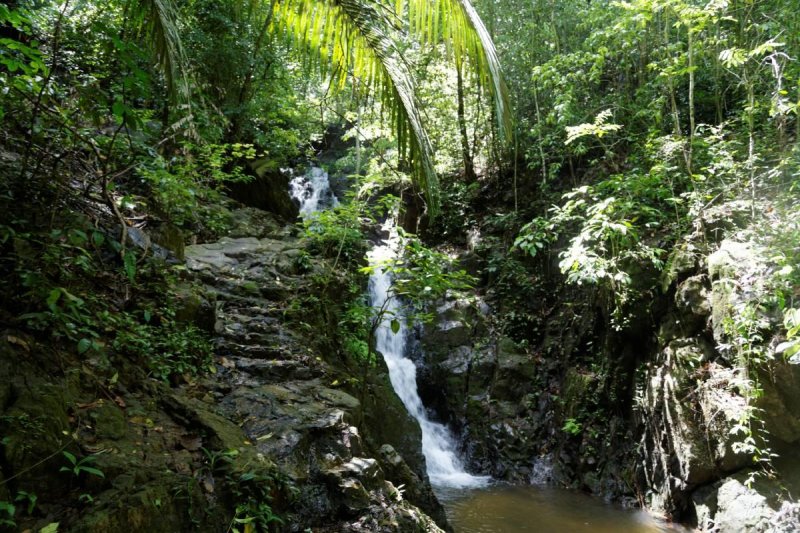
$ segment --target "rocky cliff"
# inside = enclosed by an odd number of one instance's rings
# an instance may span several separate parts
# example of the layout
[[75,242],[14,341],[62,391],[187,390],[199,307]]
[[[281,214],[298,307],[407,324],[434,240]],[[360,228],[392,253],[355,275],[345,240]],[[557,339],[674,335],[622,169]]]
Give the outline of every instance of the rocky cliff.
[[[173,377],[171,385],[116,357],[112,371],[102,356],[76,364],[52,346],[17,331],[5,330],[0,341],[0,413],[4,431],[0,501],[21,493],[37,493],[37,512],[24,522],[32,528],[59,521],[62,531],[224,531],[253,522],[274,531],[437,531],[447,527],[444,514],[429,485],[420,446],[420,431],[392,390],[384,369],[376,368],[363,389],[350,378],[357,371],[336,348],[335,333],[343,294],[342,279],[329,279],[319,260],[308,253],[292,227],[285,227],[263,212],[249,208],[234,211],[235,226],[219,241],[185,247],[186,273],[171,286],[177,319],[206,329],[213,340],[213,358],[208,373]],[[79,471],[71,478],[58,472],[65,460],[64,450],[79,458],[92,457],[84,466],[98,470],[100,475]]]
[[[672,250],[657,291],[640,293],[626,327],[619,332],[611,328],[601,291],[566,287],[556,278],[544,276],[530,282],[550,287],[539,292],[542,299],[529,303],[535,328],[520,333],[509,327],[508,294],[498,291],[499,283],[485,276],[492,257],[479,247],[465,252],[465,264],[488,281],[473,297],[440,302],[434,323],[418,334],[416,357],[421,367],[420,386],[423,397],[440,419],[450,422],[461,434],[463,449],[474,469],[516,482],[555,483],[588,491],[632,505],[642,505],[675,520],[713,531],[784,531],[797,526],[796,484],[800,372],[775,352],[782,317],[769,302],[770,279],[778,269],[744,224],[751,206],[734,202],[708,210]],[[653,272],[640,272],[637,279],[643,286]]]

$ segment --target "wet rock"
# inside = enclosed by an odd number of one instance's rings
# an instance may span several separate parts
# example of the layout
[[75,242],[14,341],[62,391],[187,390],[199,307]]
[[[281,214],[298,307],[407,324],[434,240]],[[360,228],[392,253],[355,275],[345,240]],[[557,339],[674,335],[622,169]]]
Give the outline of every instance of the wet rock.
[[212,412],[209,406],[198,400],[186,397],[179,393],[175,393],[164,399],[164,404],[167,410],[189,427],[196,428],[205,432],[209,442],[214,449],[223,450],[235,450],[243,447],[246,439],[241,429],[235,424],[219,414]]
[[180,228],[172,224],[164,223],[150,230],[150,237],[154,243],[170,251],[180,260],[184,260],[185,240],[183,233]]
[[172,291],[172,296],[175,307],[175,319],[180,322],[193,324],[204,331],[213,332],[216,321],[216,295],[210,294],[193,284],[187,283],[181,283],[175,285]]
[[237,368],[249,374],[257,376],[270,382],[313,379],[312,378],[321,376],[321,370],[310,368],[300,361],[288,360],[268,360],[241,358],[234,358],[233,360]]
[[336,488],[340,495],[341,503],[349,513],[357,513],[368,508],[371,502],[370,495],[364,487],[360,480],[351,478],[342,479],[337,483]]
[[497,348],[497,368],[492,386],[492,397],[511,400],[519,398],[530,391],[536,372],[536,366],[527,354],[509,338],[503,338],[498,341]]

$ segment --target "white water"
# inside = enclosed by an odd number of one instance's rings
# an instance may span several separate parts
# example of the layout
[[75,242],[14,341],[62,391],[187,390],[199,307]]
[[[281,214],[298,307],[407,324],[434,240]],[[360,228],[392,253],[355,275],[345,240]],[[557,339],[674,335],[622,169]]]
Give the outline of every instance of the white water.
[[[388,368],[392,385],[408,411],[420,424],[422,435],[422,448],[426,459],[428,474],[433,485],[438,487],[461,488],[474,488],[486,485],[490,477],[474,476],[466,472],[455,451],[455,441],[449,430],[443,425],[429,420],[417,391],[416,368],[413,362],[405,356],[407,327],[400,314],[399,304],[395,298],[390,298],[392,285],[390,276],[377,267],[369,280],[369,294],[371,306],[378,311],[386,303],[383,322],[376,332],[376,348],[383,356]],[[330,189],[328,173],[318,167],[311,167],[304,175],[293,178],[290,182],[290,195],[300,202],[300,213],[303,219],[324,208],[338,205],[338,200]],[[377,265],[395,257],[398,243],[397,232],[390,217],[384,227],[390,234],[389,238],[368,253],[370,264]],[[390,323],[393,318],[397,318],[401,328],[396,334],[392,332]]]
[[329,175],[325,170],[319,167],[312,166],[302,175],[294,177],[289,184],[291,197],[297,200],[300,204],[300,214],[303,218],[307,218],[311,214],[324,208],[337,206],[339,202],[337,198],[330,188]]
[[[400,315],[399,304],[395,298],[391,297],[391,280],[389,275],[377,267],[369,280],[369,294],[371,307],[377,310],[386,304],[383,322],[376,332],[376,348],[383,356],[388,368],[392,385],[408,411],[419,423],[422,431],[422,449],[426,459],[428,474],[433,485],[438,487],[467,488],[484,486],[488,483],[489,477],[475,476],[466,472],[455,451],[455,440],[446,426],[429,420],[417,391],[416,368],[413,362],[405,357],[406,331],[405,322]],[[383,228],[390,230],[390,238],[374,248],[367,254],[371,265],[379,265],[395,257],[397,246],[397,234],[390,220]],[[390,325],[392,318],[397,318],[401,327],[397,333],[392,332]]]

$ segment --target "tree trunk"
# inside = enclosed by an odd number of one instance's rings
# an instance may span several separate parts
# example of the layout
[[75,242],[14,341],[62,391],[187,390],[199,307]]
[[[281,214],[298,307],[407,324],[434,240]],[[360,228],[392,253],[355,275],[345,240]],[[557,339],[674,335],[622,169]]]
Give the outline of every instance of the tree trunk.
[[465,111],[465,92],[462,69],[463,65],[460,61],[456,66],[457,80],[457,117],[460,135],[463,161],[464,167],[464,176],[466,181],[471,183],[477,180],[474,167],[474,163],[471,152],[467,129]]

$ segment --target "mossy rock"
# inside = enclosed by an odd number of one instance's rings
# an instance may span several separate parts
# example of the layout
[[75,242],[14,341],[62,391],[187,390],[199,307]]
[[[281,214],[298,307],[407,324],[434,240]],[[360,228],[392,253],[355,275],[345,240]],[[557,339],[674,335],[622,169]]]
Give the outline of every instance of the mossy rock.
[[122,411],[116,405],[106,402],[90,412],[90,417],[94,420],[95,432],[98,438],[116,440],[123,438],[127,432],[128,425],[125,417]]
[[213,532],[224,531],[226,521],[222,516],[208,515],[208,505],[197,483],[190,479],[180,479],[176,477],[167,477],[150,483],[131,494],[117,490],[110,490],[96,497],[95,502],[86,515],[69,529],[75,533],[117,533],[121,531],[159,533],[171,533],[183,531]]
[[163,224],[150,231],[151,240],[160,246],[174,253],[179,260],[184,260],[185,240],[184,235],[180,228],[171,224]]
[[5,423],[9,425],[5,450],[5,458],[15,471],[21,471],[32,467],[43,458],[62,448],[65,438],[64,434],[70,432],[70,423],[66,408],[75,401],[68,389],[58,384],[36,380],[28,382],[29,386],[19,390],[20,394],[12,406],[3,413]]
[[205,331],[213,332],[216,321],[216,297],[190,283],[182,283],[175,286],[171,289],[172,295],[172,300],[175,310],[175,319],[179,322],[192,324]]

